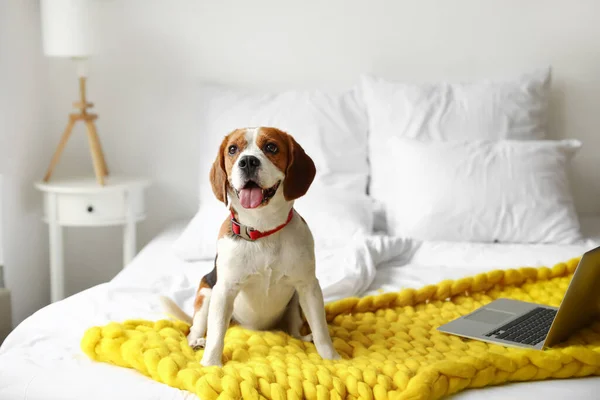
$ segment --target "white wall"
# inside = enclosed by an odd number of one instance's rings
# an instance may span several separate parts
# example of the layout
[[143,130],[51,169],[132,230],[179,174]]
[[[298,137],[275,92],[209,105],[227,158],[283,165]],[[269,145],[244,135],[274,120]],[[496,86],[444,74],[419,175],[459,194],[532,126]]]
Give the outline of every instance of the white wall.
[[13,322],[17,323],[49,302],[47,242],[46,230],[39,218],[41,199],[31,183],[42,175],[49,144],[44,127],[44,102],[47,97],[46,85],[46,65],[40,49],[38,6],[35,0],[0,0],[0,172],[3,176],[3,223],[0,227],[3,231],[5,272],[6,284],[12,291]]
[[[554,68],[553,137],[576,137],[582,139],[586,147],[575,160],[574,179],[578,206],[581,212],[600,212],[600,181],[598,177],[600,136],[595,132],[600,124],[600,53],[597,46],[600,41],[600,2],[596,0],[419,0],[307,0],[300,2],[269,0],[175,0],[97,0],[97,22],[101,28],[100,54],[91,61],[89,95],[99,113],[98,128],[112,173],[144,174],[154,179],[149,198],[149,220],[140,227],[140,247],[171,221],[192,215],[196,202],[196,150],[202,141],[198,130],[193,90],[201,80],[270,88],[351,85],[363,72],[414,81],[504,76],[533,67],[551,64]],[[66,236],[68,281],[67,290],[72,292],[111,278],[118,271],[121,247],[119,229],[68,231]],[[44,166],[20,165],[32,179],[39,177],[65,125],[66,115],[78,93],[72,65],[64,60],[48,60],[48,95],[44,97],[47,116],[44,125],[50,144],[40,153]],[[77,133],[68,147],[57,174],[93,173],[84,135]],[[26,199],[21,216],[33,224],[37,197],[30,192],[29,182],[23,182],[19,193]],[[30,102],[41,78],[30,81],[26,74],[10,85],[29,90],[20,95],[24,104]],[[38,29],[31,15],[23,26],[10,21],[16,33],[31,35]],[[36,42],[16,51],[28,53],[38,66],[41,62]],[[35,145],[32,137],[16,139],[21,150]],[[20,121],[21,129],[34,133],[36,123]],[[10,60],[10,73],[20,73],[17,60]],[[35,240],[41,242],[43,234],[35,227]],[[32,6],[18,6],[31,12]]]

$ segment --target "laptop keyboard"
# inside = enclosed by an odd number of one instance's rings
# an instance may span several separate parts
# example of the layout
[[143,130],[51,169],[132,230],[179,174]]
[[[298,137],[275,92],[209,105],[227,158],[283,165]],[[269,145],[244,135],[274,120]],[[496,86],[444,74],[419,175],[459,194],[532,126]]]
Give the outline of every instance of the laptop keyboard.
[[556,315],[558,310],[538,307],[509,323],[485,335],[485,336],[529,345],[535,345],[544,340]]

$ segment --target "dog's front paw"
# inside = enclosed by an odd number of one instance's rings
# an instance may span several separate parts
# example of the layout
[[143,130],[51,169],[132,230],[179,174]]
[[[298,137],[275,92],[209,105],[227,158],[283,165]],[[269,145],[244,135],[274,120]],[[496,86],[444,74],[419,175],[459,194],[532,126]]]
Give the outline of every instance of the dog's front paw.
[[317,346],[317,350],[319,354],[323,359],[332,360],[339,360],[342,358],[341,357],[338,352],[337,352],[333,346]]
[[331,360],[340,360],[342,359],[338,352],[335,350],[330,351],[332,352],[328,352],[324,355],[322,355],[323,360],[324,359]]
[[204,338],[188,338],[188,343],[190,347],[194,350],[198,350],[204,348],[206,344],[206,339]]
[[200,363],[201,363],[202,366],[207,367],[213,366],[222,367],[222,363],[220,359],[215,359],[208,357],[203,357]]
[[313,341],[313,337],[312,334],[308,334],[306,335],[297,337],[302,341],[307,342],[311,342]]
[[313,341],[313,337],[312,334],[302,335],[298,333],[296,334],[292,334],[292,337],[295,339],[300,340],[304,342],[311,342]]

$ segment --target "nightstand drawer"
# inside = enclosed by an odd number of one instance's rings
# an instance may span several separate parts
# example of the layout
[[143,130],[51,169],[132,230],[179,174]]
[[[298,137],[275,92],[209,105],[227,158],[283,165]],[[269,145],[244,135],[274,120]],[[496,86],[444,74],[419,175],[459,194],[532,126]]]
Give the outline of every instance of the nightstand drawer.
[[[121,224],[125,223],[127,217],[126,200],[125,196],[130,195],[134,218],[136,221],[144,218],[144,199],[142,190],[134,189],[128,192],[122,191],[110,191],[102,193],[78,194],[56,194],[56,218],[59,223],[66,226],[83,226],[106,225]],[[45,198],[46,217],[52,215],[51,210],[52,205],[47,195]]]
[[108,193],[89,195],[68,195],[66,194],[58,195],[57,202],[57,216],[60,221],[76,221],[83,222],[87,221],[110,220],[123,219],[126,213],[124,196],[123,192]]

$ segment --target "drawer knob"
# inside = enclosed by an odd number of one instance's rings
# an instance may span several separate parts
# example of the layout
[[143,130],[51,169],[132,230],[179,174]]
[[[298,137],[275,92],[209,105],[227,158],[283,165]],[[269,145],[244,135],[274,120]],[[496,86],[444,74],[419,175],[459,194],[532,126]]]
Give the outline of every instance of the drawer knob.
[[94,210],[93,205],[92,207],[91,205],[87,207],[87,211],[90,213],[92,213]]

